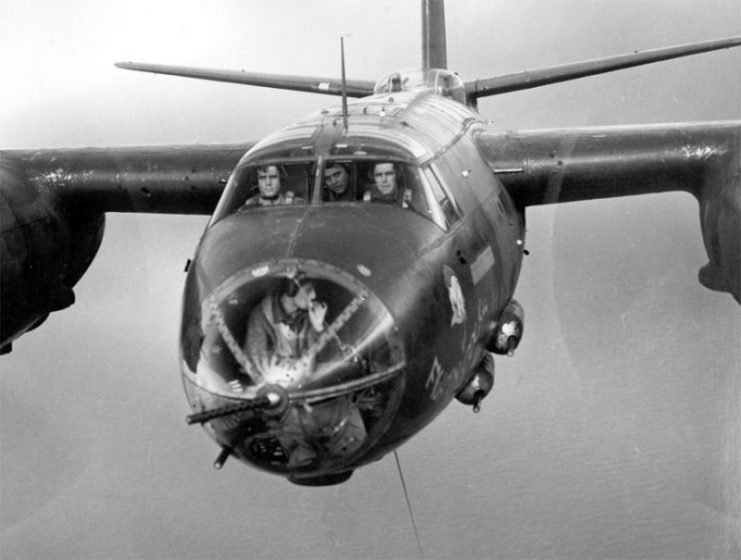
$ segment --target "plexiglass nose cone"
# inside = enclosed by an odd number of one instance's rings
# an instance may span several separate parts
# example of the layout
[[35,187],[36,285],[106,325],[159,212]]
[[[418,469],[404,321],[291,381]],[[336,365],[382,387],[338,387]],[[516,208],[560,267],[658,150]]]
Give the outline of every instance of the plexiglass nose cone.
[[295,259],[280,259],[244,268],[223,281],[202,302],[200,322],[184,332],[183,347],[184,384],[194,413],[215,409],[258,398],[269,387],[278,387],[286,400],[278,410],[265,409],[245,410],[210,420],[205,427],[218,443],[231,449],[232,454],[261,468],[300,479],[345,471],[352,467],[384,432],[399,403],[405,358],[392,317],[377,297],[352,275],[325,263]]

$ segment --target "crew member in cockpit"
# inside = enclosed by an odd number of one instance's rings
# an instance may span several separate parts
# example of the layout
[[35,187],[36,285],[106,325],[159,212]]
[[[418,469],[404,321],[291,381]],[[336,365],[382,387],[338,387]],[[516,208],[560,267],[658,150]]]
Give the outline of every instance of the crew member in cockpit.
[[404,208],[408,208],[411,197],[411,191],[406,188],[401,194],[398,182],[398,177],[395,164],[390,162],[379,162],[374,165],[372,173],[373,185],[364,194],[363,200],[391,204],[400,206]]
[[275,165],[267,165],[257,168],[257,176],[259,193],[251,197],[244,203],[244,207],[263,206],[270,206],[288,204],[296,203],[302,201],[295,197],[292,190],[282,194],[281,177],[279,167]]
[[245,352],[256,368],[268,382],[279,383],[290,383],[310,373],[313,367],[308,351],[324,329],[324,321],[327,310],[326,304],[316,300],[316,292],[312,281],[302,277],[284,278],[284,286],[266,297],[253,309],[248,320]]
[[350,175],[346,165],[338,162],[329,162],[324,171],[324,177],[325,185],[323,193],[323,201],[346,201],[353,200],[354,198],[350,188]]

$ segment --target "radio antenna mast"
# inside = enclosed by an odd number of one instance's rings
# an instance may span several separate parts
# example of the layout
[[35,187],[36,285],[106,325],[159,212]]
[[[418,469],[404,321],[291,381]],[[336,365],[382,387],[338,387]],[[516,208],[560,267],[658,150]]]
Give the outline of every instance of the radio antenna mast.
[[347,94],[347,85],[345,67],[344,42],[344,37],[340,36],[341,46],[341,84],[342,104],[343,126],[345,134],[347,134],[348,128],[348,117]]

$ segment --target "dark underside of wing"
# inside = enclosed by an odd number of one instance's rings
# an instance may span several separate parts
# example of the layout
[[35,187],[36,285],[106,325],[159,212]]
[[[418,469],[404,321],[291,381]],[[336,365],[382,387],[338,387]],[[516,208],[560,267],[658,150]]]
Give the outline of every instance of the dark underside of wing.
[[500,178],[520,209],[534,205],[684,190],[694,195],[699,201],[702,232],[709,263],[700,270],[699,279],[707,288],[731,293],[738,302],[741,297],[741,121],[727,122],[649,125],[513,132],[481,132],[478,137],[479,148],[493,172]]

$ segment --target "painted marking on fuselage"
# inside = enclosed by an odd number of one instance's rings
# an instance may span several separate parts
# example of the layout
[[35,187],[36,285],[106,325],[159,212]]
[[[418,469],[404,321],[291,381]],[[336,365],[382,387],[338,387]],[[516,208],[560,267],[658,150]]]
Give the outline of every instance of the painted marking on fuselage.
[[444,264],[443,271],[446,287],[447,285],[452,313],[451,326],[464,323],[466,316],[465,302],[462,289],[459,282],[452,269],[448,266]]
[[495,260],[491,246],[487,246],[485,250],[481,253],[478,256],[471,266],[472,277],[474,285],[477,285],[481,280],[493,267],[495,263]]
[[425,389],[430,388],[430,399],[436,401],[442,395],[454,389],[463,381],[462,377],[464,370],[460,364],[454,366],[450,372],[446,372],[436,356],[425,383]]
[[434,402],[440,395],[443,388],[443,380],[445,372],[443,368],[435,356],[432,367],[425,383],[425,389],[431,387],[430,397]]
[[488,314],[489,310],[489,303],[485,300],[479,297],[474,307],[476,314],[474,318],[472,330],[468,338],[462,341],[461,349],[464,353],[464,362],[469,365],[472,361],[477,348],[477,343],[485,327],[484,322],[485,318]]

